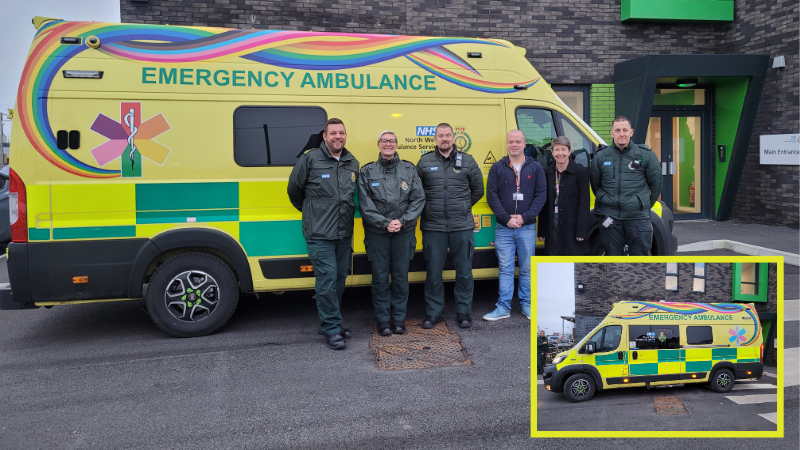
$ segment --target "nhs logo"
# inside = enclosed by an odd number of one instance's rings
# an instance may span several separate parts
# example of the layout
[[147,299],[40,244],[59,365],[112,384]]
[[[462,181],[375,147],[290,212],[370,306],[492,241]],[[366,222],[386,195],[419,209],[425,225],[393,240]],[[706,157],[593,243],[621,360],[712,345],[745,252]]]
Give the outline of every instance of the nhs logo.
[[436,126],[417,126],[416,129],[416,136],[435,136],[436,134]]

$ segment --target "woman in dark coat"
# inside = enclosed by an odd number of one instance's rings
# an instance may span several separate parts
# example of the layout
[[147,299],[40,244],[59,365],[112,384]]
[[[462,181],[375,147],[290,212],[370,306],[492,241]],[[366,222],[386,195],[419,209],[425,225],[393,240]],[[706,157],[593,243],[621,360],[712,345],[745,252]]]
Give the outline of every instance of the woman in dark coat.
[[588,170],[571,159],[571,143],[566,137],[561,136],[553,139],[551,151],[556,163],[545,168],[548,194],[546,203],[540,214],[537,228],[539,239],[544,241],[547,254],[553,256],[575,256],[586,255],[589,251],[588,231],[590,212],[589,176]]

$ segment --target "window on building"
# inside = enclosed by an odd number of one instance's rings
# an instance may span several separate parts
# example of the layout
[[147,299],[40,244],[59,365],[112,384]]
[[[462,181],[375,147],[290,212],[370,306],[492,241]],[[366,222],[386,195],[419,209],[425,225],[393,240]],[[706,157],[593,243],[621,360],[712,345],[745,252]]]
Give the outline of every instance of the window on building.
[[695,263],[693,273],[693,292],[706,293],[706,263]]
[[274,107],[244,106],[236,109],[234,113],[234,161],[241,166],[294,166],[299,156],[312,137],[316,137],[323,130],[327,117],[325,110],[318,107]]
[[678,263],[666,263],[666,281],[665,286],[666,290],[671,291],[678,291]]
[[589,86],[561,85],[553,85],[552,88],[560,99],[582,120],[587,121],[590,116],[590,90]]
[[768,302],[768,297],[767,281],[768,279],[768,264],[764,263],[734,263],[733,270],[733,300],[747,302]]
[[743,263],[741,267],[741,278],[740,293],[746,295],[756,295],[758,292],[758,276],[757,278],[758,267],[758,263]]
[[713,344],[713,334],[711,326],[687,326],[686,329],[687,345],[700,345]]
[[680,338],[678,325],[629,325],[629,332],[630,340],[636,342],[636,348],[641,350],[658,349],[675,349],[680,348]]

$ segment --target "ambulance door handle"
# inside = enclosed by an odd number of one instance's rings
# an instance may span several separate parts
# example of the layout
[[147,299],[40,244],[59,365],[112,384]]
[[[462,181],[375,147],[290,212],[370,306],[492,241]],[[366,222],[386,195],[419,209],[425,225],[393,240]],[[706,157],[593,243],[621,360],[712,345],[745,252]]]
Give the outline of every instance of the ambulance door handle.
[[638,359],[638,353],[637,351],[633,351],[632,353],[632,357],[634,360]]
[[624,358],[624,353],[623,351],[619,351],[618,354],[618,360],[623,360]]
[[667,162],[663,162],[661,163],[662,167],[662,175],[665,176],[669,173],[666,172],[668,171],[667,166],[668,163]]
[[675,175],[676,173],[676,161],[675,163],[674,161],[669,163],[670,165],[670,175]]

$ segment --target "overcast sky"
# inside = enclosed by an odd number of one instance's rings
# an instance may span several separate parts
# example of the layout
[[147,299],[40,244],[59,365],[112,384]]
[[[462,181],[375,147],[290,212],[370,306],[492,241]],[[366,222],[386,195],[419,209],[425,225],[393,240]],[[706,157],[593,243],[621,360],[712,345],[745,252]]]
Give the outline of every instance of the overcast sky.
[[[25,60],[36,31],[30,20],[35,16],[51,17],[75,21],[120,22],[120,0],[3,0],[0,9],[0,87],[0,112],[7,113],[7,109],[15,107],[16,94]],[[4,132],[10,135],[11,127],[7,122],[4,127]]]
[[[549,336],[554,332],[562,332],[562,321],[561,316],[573,316],[574,307],[574,265],[570,263],[537,263],[537,304],[538,324],[534,324],[537,329],[544,328]],[[564,322],[564,329],[571,327],[570,323]]]

